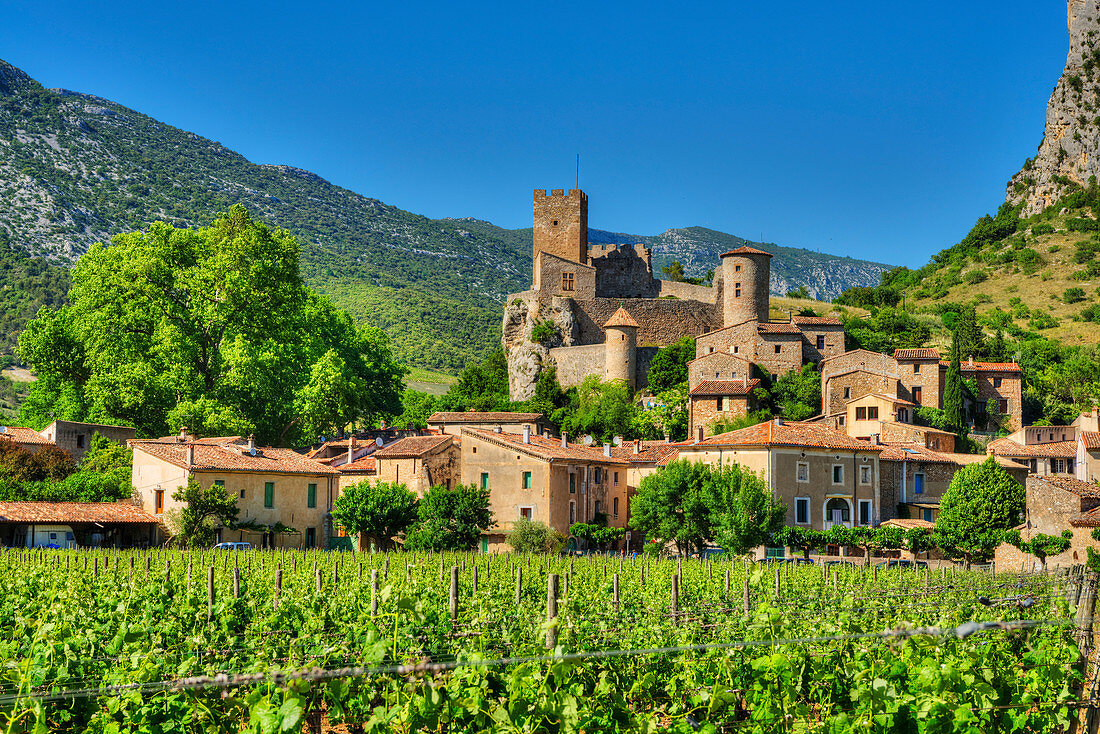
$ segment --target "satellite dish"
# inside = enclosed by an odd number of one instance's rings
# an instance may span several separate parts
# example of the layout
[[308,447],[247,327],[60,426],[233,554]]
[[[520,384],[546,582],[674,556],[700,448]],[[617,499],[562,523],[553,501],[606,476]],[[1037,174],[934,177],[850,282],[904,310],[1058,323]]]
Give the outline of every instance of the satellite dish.
[[586,435],[583,439],[582,443],[586,446],[592,446],[593,444],[593,439],[591,435]]
[[382,447],[384,443],[382,438],[381,437],[377,437],[375,441],[375,443],[376,447],[380,448]]
[[249,451],[250,455],[254,457],[257,453],[257,449],[255,447],[251,447]]
[[621,446],[623,440],[621,436],[616,436],[613,438],[613,442],[615,446]]

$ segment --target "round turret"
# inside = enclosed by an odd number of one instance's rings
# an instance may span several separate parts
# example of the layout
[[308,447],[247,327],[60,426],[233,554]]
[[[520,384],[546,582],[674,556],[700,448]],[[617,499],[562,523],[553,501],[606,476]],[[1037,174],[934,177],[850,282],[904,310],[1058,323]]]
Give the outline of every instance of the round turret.
[[636,371],[636,348],[638,324],[624,308],[620,307],[604,325],[605,339],[605,380],[623,380],[633,390],[636,385],[635,375]]
[[721,255],[723,284],[723,326],[729,326],[751,320],[763,322],[768,321],[770,284],[770,253],[747,247],[740,247]]

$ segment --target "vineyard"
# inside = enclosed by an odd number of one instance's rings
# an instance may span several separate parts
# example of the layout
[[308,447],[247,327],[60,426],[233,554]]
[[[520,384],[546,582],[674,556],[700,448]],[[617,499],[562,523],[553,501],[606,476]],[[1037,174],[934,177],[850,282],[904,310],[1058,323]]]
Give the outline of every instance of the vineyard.
[[6,731],[183,732],[250,731],[610,732],[615,731],[738,732],[1051,732],[1066,729],[1086,698],[1080,619],[1090,626],[1093,592],[1085,576],[1062,573],[1018,575],[972,571],[749,564],[733,561],[417,554],[362,554],[182,551],[43,551],[0,550],[0,642],[4,663],[0,687],[0,723]]

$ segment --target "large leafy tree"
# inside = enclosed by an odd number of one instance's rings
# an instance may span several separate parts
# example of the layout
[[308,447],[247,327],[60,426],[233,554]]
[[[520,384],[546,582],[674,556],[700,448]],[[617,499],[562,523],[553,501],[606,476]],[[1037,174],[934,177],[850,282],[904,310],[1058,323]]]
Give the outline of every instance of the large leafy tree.
[[946,423],[955,431],[962,432],[965,426],[964,401],[964,388],[960,362],[960,339],[953,337],[951,351],[951,360],[945,376],[943,404]]
[[255,433],[261,441],[294,443],[358,420],[369,422],[400,413],[401,368],[393,361],[385,336],[375,328],[356,328],[348,316],[304,286],[298,270],[299,248],[291,234],[253,221],[243,207],[237,205],[207,228],[192,230],[155,222],[147,231],[115,236],[112,246],[95,245],[75,265],[69,305],[58,310],[42,309],[20,338],[20,354],[41,375],[20,415],[28,424],[43,424],[56,417],[135,425],[142,435],[161,435],[185,425],[200,433]]
[[598,375],[590,375],[574,390],[570,391],[570,404],[554,413],[553,419],[565,431],[571,435],[591,434],[597,441],[606,441],[617,435],[633,438],[637,431],[635,416],[637,412],[629,386],[620,381],[603,382]]
[[452,488],[440,485],[430,488],[419,505],[417,523],[407,535],[406,548],[410,550],[471,550],[475,548],[483,532],[496,526],[490,507],[490,491],[474,485],[459,484]]
[[195,478],[191,477],[187,485],[178,489],[172,494],[172,498],[183,503],[182,507],[172,513],[169,524],[176,526],[175,540],[188,547],[202,547],[211,545],[216,537],[216,526],[231,526],[236,520],[239,512],[236,502],[236,498],[228,493],[225,488],[214,484],[204,489]]
[[783,527],[787,509],[783,503],[776,501],[770,489],[763,480],[738,465],[716,472],[713,480],[722,499],[722,505],[716,521],[716,542],[729,552],[738,555],[744,554],[765,543]]
[[689,336],[685,336],[672,344],[658,350],[651,360],[648,375],[649,389],[654,393],[659,393],[673,388],[688,381],[687,363],[695,358],[696,345],[695,339]]
[[418,500],[415,494],[402,483],[365,480],[344,489],[334,503],[331,513],[333,521],[349,533],[374,542],[379,549],[385,550],[391,547],[393,538],[405,532],[417,517]]
[[631,525],[651,539],[656,539],[664,543],[673,542],[681,555],[702,551],[715,532],[713,507],[718,506],[720,499],[711,480],[711,468],[704,464],[682,460],[673,462],[656,473],[642,479],[637,494],[631,502]]
[[986,461],[965,466],[957,471],[942,498],[936,525],[936,543],[951,556],[965,559],[967,564],[989,560],[1008,529],[1016,525],[1025,508],[1026,501],[1024,488],[990,457]]
[[823,549],[828,543],[828,537],[825,532],[802,526],[786,526],[777,531],[774,535],[774,539],[777,544],[802,552],[804,558],[809,559],[811,551]]

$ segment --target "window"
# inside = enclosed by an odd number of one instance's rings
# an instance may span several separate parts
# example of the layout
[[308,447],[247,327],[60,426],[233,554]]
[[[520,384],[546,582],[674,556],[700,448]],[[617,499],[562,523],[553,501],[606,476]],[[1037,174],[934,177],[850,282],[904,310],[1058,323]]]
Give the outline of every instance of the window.
[[1001,387],[1002,381],[1002,377],[993,377],[992,380],[993,386],[995,389]]
[[741,283],[736,283],[735,286],[735,297],[740,297],[741,295]]
[[619,480],[619,474],[617,471],[613,473],[613,483],[618,486]]
[[569,506],[569,520],[570,526],[576,522],[576,501],[570,501]]
[[843,397],[846,401],[847,400],[851,398],[851,388],[849,387],[844,387],[843,392]]
[[913,373],[915,374],[919,374],[921,366],[918,362],[913,365]]
[[613,517],[618,518],[619,514],[619,497],[614,497],[613,500]]
[[908,423],[909,421],[908,410],[905,408],[899,408],[898,413],[898,421],[904,423]]
[[843,465],[835,464],[832,468],[832,478],[833,484],[843,484],[844,480],[844,469]]
[[998,401],[999,405],[999,410],[1003,416],[1009,414],[1009,401],[1006,399],[1002,399]]
[[159,489],[155,491],[155,514],[159,515],[163,513],[164,490]]
[[594,480],[595,484],[599,484],[601,480],[601,471],[598,466],[594,471]]
[[733,352],[734,354],[738,354],[739,352],[739,346],[737,345],[736,344],[733,348]]
[[240,498],[243,499],[245,498],[245,490],[243,489],[241,489],[239,493]]
[[809,462],[798,462],[797,465],[796,479],[798,482],[805,483],[809,481]]
[[312,508],[316,508],[316,498],[317,486],[314,482],[307,485],[307,507]]
[[781,345],[775,345],[774,348],[774,353],[776,354],[780,354],[781,352]]
[[306,528],[305,541],[305,548],[314,548],[316,545],[316,528],[312,527]]
[[1033,474],[1037,473],[1037,460],[1033,458],[1029,460],[1029,471]]
[[825,335],[816,335],[816,349],[821,350],[825,348]]
[[735,265],[735,272],[741,272],[742,266],[740,265]]
[[562,291],[574,291],[574,273],[562,273]]
[[274,482],[265,482],[264,487],[264,508],[274,508]]
[[867,420],[878,420],[878,406],[869,406],[867,409]]
[[925,475],[922,473],[915,473],[913,479],[914,494],[924,494],[924,483]]
[[781,559],[785,558],[785,549],[782,547],[765,547],[765,558],[770,558]]
[[850,521],[850,508],[846,500],[839,498],[834,498],[829,500],[825,507],[827,523],[834,524],[846,523]]
[[1052,460],[1054,473],[1066,473],[1066,460],[1061,458],[1057,458]]
[[795,522],[799,524],[808,524],[810,521],[809,517],[810,509],[810,499],[807,497],[800,497],[795,499]]
[[860,466],[859,477],[860,484],[865,485],[870,485],[872,482],[872,468],[869,464]]
[[922,519],[927,522],[934,522],[933,517],[933,510],[930,508],[922,508]]
[[489,489],[489,472],[482,472],[480,475],[480,483],[481,489]]
[[872,500],[859,500],[859,525],[871,525],[871,520]]
[[730,409],[730,397],[721,397],[719,400],[719,412],[728,412]]
[[77,448],[84,448],[85,442],[85,434],[78,434],[76,437],[76,444]]
[[867,420],[867,407],[856,407],[855,412],[855,419],[858,421]]
[[576,475],[571,473],[569,476],[569,494],[575,494],[576,490]]
[[922,404],[922,386],[913,386],[911,390],[913,402],[918,404]]
[[838,416],[838,425],[840,426],[844,426],[846,422],[846,416],[842,415]]
[[714,347],[712,346],[708,346],[707,349],[707,354],[712,354],[714,351]]
[[529,521],[533,519],[533,507],[526,506],[528,507],[519,507],[519,518],[525,519]]
[[532,479],[532,474],[529,470],[522,473],[522,488],[526,490],[531,489]]

